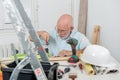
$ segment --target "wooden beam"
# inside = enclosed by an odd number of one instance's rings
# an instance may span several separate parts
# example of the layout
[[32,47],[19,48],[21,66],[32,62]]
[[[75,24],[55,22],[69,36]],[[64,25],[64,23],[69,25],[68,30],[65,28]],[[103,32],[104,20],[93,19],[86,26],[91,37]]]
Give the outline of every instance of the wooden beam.
[[78,27],[78,31],[79,31],[84,34],[86,35],[86,30],[87,22],[87,18],[88,4],[88,0],[80,0],[80,5],[79,16]]
[[95,25],[93,31],[91,41],[92,44],[99,44],[99,39],[100,41],[99,37],[100,39],[100,25]]

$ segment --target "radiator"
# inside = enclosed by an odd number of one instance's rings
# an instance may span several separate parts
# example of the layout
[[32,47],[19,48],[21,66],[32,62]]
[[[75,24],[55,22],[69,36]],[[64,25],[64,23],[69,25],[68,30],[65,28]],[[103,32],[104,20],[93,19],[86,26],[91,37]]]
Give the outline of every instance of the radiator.
[[[5,58],[9,57],[13,54],[11,48],[11,44],[3,44],[5,45],[1,44],[0,45],[0,58]],[[18,53],[24,53],[24,51],[20,44],[18,43],[13,43],[16,49],[17,51],[18,49]]]

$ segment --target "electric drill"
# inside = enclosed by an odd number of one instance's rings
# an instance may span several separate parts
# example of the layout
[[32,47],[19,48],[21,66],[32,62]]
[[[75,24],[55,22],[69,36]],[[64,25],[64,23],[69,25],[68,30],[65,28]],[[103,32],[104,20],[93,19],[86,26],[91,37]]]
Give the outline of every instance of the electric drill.
[[71,39],[67,40],[67,43],[71,45],[72,51],[72,55],[68,60],[68,62],[73,63],[75,63],[79,61],[79,59],[76,55],[76,46],[78,42],[79,41],[74,38],[69,38]]

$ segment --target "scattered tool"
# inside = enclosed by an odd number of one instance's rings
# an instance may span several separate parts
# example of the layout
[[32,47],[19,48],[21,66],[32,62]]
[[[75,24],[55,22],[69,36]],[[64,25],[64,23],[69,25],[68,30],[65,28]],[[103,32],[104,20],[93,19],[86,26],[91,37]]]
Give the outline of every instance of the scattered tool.
[[63,78],[64,72],[60,69],[58,69],[58,79],[62,79]]
[[64,71],[60,69],[58,69],[58,79],[62,79],[64,74],[68,73],[69,71],[70,73],[70,68],[68,67],[64,69]]
[[118,70],[111,70],[107,72],[107,74],[114,73],[118,72]]
[[46,43],[44,47],[46,52],[48,54],[48,58],[49,57],[52,55],[49,53],[48,42],[46,39]]
[[69,79],[70,77],[72,80],[76,80],[74,79],[78,77],[77,76],[75,73],[70,73],[69,75]]
[[70,68],[68,67],[64,69],[64,73],[66,73],[70,72]]
[[83,72],[83,66],[80,62],[79,67],[81,71],[82,74]]
[[46,45],[45,50],[48,54],[49,52],[48,45],[48,41],[46,39]]
[[76,46],[78,42],[79,41],[74,38],[69,38],[71,39],[67,40],[67,43],[71,45],[72,51],[72,55],[68,60],[68,62],[73,63],[75,63],[79,61],[78,55],[77,57],[76,54]]
[[74,68],[78,65],[58,65],[60,66],[67,67],[72,67]]

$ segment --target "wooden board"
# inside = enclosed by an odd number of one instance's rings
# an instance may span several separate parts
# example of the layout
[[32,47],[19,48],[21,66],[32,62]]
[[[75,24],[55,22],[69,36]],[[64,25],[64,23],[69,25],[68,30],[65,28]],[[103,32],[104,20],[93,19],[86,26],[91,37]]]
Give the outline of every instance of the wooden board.
[[93,44],[99,44],[100,32],[100,25],[95,25],[93,30],[91,42]]
[[86,29],[87,23],[87,19],[88,5],[88,0],[80,0],[80,5],[79,16],[78,27],[78,31],[79,31],[84,34],[86,35]]
[[71,57],[52,57],[48,59],[51,61],[65,61],[69,59]]
[[[50,57],[49,60],[52,61],[66,61],[71,57]],[[13,62],[14,60],[10,58],[2,58],[4,59],[0,59],[0,62],[6,64]]]

